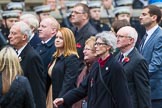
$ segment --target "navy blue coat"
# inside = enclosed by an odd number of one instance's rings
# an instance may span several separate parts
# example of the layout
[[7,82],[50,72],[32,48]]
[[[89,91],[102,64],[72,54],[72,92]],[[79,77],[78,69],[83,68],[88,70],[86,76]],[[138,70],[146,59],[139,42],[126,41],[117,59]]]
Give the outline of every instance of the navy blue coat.
[[[8,92],[4,95],[0,95],[0,104],[1,108],[35,108],[35,105],[33,96],[32,92],[28,79],[22,76],[16,76],[16,78],[12,83]],[[2,80],[1,78],[0,80]],[[1,84],[2,86],[2,83]]]
[[43,43],[38,44],[38,45],[36,49],[37,53],[38,52],[42,59],[44,64],[45,72],[48,73],[48,66],[51,60],[52,60],[52,56],[56,50],[54,43],[55,37],[55,36],[51,38],[52,39],[47,42],[48,43],[42,44]]
[[36,31],[36,33],[34,33],[34,35],[32,39],[31,39],[29,43],[30,43],[31,46],[35,49],[40,42],[41,44],[41,38],[40,40],[39,35]]
[[103,23],[99,22],[101,21],[96,21],[91,19],[90,22],[91,23],[94,28],[95,26],[95,28],[97,31],[99,33],[103,31],[110,31],[111,30],[109,26],[107,24]]

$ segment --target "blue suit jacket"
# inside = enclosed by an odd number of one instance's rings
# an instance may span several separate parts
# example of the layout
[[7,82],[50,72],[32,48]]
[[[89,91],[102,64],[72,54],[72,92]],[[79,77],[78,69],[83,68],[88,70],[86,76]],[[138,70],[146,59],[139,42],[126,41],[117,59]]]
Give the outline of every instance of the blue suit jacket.
[[143,49],[140,51],[141,53],[144,57],[149,65],[150,82],[151,88],[151,98],[154,99],[162,99],[162,30],[159,26],[154,32],[146,43]]

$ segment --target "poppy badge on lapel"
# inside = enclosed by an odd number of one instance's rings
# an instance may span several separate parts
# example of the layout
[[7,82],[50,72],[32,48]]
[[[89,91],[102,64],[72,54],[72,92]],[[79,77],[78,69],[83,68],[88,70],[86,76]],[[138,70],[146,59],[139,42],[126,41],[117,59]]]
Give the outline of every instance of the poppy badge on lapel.
[[77,48],[81,48],[81,44],[79,43],[77,43],[76,46]]
[[128,61],[129,63],[130,59],[129,57],[125,57],[123,61],[127,63]]

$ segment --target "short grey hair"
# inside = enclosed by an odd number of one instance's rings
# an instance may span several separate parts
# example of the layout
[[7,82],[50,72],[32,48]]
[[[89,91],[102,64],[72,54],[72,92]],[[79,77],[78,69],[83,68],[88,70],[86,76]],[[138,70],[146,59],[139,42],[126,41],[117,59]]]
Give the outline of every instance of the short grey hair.
[[39,22],[36,16],[32,14],[23,14],[20,18],[21,21],[26,20],[27,22],[26,23],[32,28],[37,29],[39,26]]
[[25,35],[27,35],[27,37],[28,41],[29,41],[31,34],[32,36],[32,31],[28,24],[24,23],[26,22],[21,21],[19,22],[17,22],[13,25],[21,27],[20,28],[20,32]]
[[125,26],[121,28],[118,30],[123,29],[124,30],[128,37],[130,37],[134,39],[134,43],[133,45],[134,47],[137,41],[138,35],[138,34],[136,30],[134,30],[136,29],[130,26]]
[[114,33],[110,31],[103,31],[103,32],[96,34],[96,40],[99,38],[105,43],[110,46],[111,46],[110,52],[113,53],[116,49],[117,39]]

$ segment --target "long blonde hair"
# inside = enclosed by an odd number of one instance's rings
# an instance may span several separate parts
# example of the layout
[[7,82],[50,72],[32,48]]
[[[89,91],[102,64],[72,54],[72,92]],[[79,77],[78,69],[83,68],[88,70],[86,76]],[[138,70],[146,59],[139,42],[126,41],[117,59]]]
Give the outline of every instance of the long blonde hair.
[[[64,54],[62,55],[67,56],[68,56],[72,54],[77,55],[79,57],[77,52],[75,38],[73,33],[70,29],[63,27],[61,28],[57,31],[61,32],[62,36],[63,36],[64,46]],[[56,52],[54,54],[55,57],[58,57],[60,54],[59,49],[56,49]]]
[[22,74],[22,70],[20,65],[18,57],[16,53],[13,48],[9,46],[5,46],[0,52],[0,72],[2,75],[2,94],[6,94],[8,91],[11,85],[11,84],[17,75],[21,75]]

